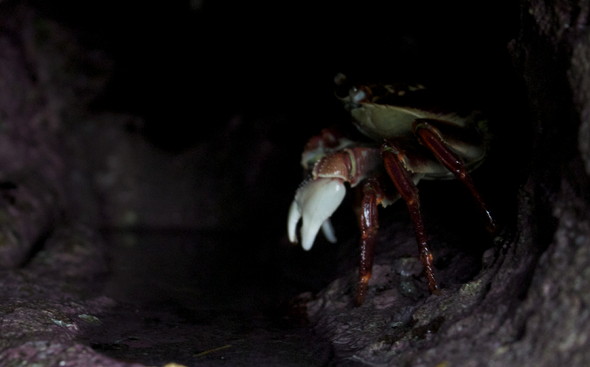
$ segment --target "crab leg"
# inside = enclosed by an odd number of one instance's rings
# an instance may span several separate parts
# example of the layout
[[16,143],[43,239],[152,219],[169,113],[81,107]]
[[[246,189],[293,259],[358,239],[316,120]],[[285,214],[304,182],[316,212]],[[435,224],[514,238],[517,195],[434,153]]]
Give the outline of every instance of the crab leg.
[[440,125],[441,121],[426,119],[418,119],[414,124],[414,131],[420,140],[422,144],[428,148],[432,152],[439,162],[447,168],[451,172],[466,186],[480,207],[482,212],[486,218],[488,231],[495,232],[496,225],[491,213],[475,186],[462,159],[450,149],[442,136],[441,131],[433,125]]
[[439,288],[434,275],[433,256],[430,250],[420,209],[419,193],[411,173],[407,168],[406,158],[402,150],[392,141],[386,141],[382,146],[382,155],[386,170],[397,190],[406,203],[414,226],[415,234],[418,243],[420,259],[423,265],[429,289],[432,293],[436,293]]
[[371,277],[374,257],[375,238],[379,228],[378,217],[378,206],[383,197],[380,185],[375,178],[370,178],[362,185],[362,196],[360,206],[359,221],[361,232],[359,275],[359,281],[354,303],[358,306],[363,303],[368,287],[368,283]]

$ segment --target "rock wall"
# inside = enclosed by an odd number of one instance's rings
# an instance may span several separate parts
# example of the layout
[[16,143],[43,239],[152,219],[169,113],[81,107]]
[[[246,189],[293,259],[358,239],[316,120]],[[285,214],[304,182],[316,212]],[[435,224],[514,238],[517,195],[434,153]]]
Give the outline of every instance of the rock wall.
[[[413,281],[390,265],[378,265],[374,281],[375,287],[392,288],[388,293],[378,291],[358,311],[348,308],[349,284],[353,278],[339,279],[310,304],[310,317],[317,322],[317,329],[333,341],[342,365],[480,366],[559,365],[583,366],[590,363],[589,343],[590,315],[588,311],[590,288],[590,230],[588,136],[590,33],[587,1],[561,1],[549,2],[531,0],[522,2],[520,32],[509,45],[515,69],[520,73],[526,91],[527,121],[516,122],[530,125],[526,138],[520,142],[531,153],[519,170],[527,177],[514,197],[518,204],[516,226],[497,235],[491,248],[484,253],[481,270],[472,280],[460,286],[447,288],[438,296],[418,296],[416,301],[408,301],[409,293],[394,285]],[[385,239],[400,242],[399,236]]]

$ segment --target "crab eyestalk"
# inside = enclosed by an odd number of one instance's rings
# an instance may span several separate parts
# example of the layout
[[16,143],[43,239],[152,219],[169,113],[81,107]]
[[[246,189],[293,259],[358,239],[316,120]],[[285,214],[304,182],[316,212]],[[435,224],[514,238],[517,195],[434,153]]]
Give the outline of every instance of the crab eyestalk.
[[300,236],[303,249],[308,250],[312,247],[320,228],[322,228],[324,234],[330,242],[336,242],[336,238],[331,224],[329,219],[342,202],[345,195],[345,186],[341,179],[331,178],[333,179],[320,179],[308,181],[297,190],[295,198],[290,207],[288,219],[288,234],[290,242],[297,243],[297,226],[300,220],[302,221]]

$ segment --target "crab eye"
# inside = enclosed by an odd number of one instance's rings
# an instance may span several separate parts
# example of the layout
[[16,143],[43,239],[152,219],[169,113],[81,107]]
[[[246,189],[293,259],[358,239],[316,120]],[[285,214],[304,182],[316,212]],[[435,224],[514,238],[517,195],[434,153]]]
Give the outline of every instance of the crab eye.
[[359,103],[367,98],[367,95],[365,91],[356,87],[354,87],[350,89],[349,94],[352,102],[355,103]]

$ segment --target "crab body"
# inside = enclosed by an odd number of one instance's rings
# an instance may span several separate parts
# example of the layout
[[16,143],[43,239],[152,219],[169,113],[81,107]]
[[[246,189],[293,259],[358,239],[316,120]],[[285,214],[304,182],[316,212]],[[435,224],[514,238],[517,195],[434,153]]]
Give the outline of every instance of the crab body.
[[[420,209],[417,185],[422,178],[431,180],[457,178],[466,186],[484,213],[490,230],[495,227],[491,214],[475,187],[468,172],[480,165],[485,158],[488,142],[484,119],[479,112],[468,110],[446,110],[428,103],[430,96],[422,85],[364,85],[350,88],[344,96],[340,98],[359,131],[372,140],[368,142],[356,142],[348,139],[335,130],[325,129],[318,135],[311,138],[304,150],[301,162],[309,177],[304,181],[297,191],[289,212],[288,232],[291,242],[297,242],[297,225],[301,219],[301,244],[304,249],[310,249],[320,228],[329,241],[337,242],[330,220],[331,216],[343,200],[347,185],[361,191],[361,199],[357,212],[361,231],[359,281],[355,302],[359,304],[363,302],[371,275],[375,239],[378,228],[378,205],[386,206],[401,198],[406,202],[414,227],[420,255],[430,291],[437,292],[438,284],[434,275],[433,256],[430,251]],[[391,182],[395,191],[390,190]]]

